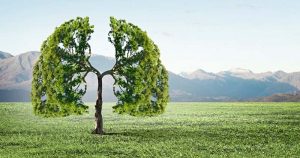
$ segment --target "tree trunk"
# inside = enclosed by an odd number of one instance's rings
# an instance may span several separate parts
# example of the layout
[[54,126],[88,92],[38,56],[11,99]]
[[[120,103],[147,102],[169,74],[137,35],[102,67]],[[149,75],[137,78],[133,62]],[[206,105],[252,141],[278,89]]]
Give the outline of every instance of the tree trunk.
[[94,134],[98,134],[102,135],[104,134],[103,127],[102,109],[103,100],[102,99],[102,76],[98,76],[98,81],[97,98],[95,108],[95,128],[93,132]]

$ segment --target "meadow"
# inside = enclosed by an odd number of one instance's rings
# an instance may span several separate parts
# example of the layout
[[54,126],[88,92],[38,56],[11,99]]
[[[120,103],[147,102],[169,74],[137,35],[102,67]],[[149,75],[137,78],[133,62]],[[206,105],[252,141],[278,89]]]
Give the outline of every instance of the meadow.
[[91,103],[90,113],[79,116],[71,116],[63,118],[42,118],[33,115],[32,108],[30,103],[0,103],[0,157],[100,157],[213,157],[300,157],[300,103],[257,103],[246,102],[242,103],[170,103],[165,114],[155,117],[133,117],[126,115],[120,115],[112,113],[112,103],[105,103],[103,112],[104,118],[104,127],[107,134],[103,136],[95,135],[91,134],[94,123],[93,114],[94,110]]

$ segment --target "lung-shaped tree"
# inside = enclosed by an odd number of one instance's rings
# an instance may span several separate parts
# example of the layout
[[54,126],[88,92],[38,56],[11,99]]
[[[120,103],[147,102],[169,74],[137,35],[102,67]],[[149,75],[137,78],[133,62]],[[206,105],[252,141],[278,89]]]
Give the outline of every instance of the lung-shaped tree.
[[81,114],[87,111],[87,106],[83,103],[82,98],[87,89],[85,78],[89,72],[96,73],[98,83],[97,98],[95,108],[95,128],[93,133],[98,134],[103,134],[102,102],[102,78],[106,75],[111,75],[114,79],[114,93],[118,100],[113,111],[121,114],[124,113],[135,116],[151,116],[163,113],[168,101],[168,74],[165,68],[162,64],[159,58],[160,54],[158,47],[154,43],[147,35],[147,33],[136,26],[123,20],[118,20],[112,17],[110,19],[110,24],[111,28],[108,39],[115,46],[115,56],[116,62],[112,69],[104,72],[100,72],[91,65],[89,61],[91,54],[91,49],[88,42],[93,32],[93,26],[89,24],[89,19],[79,17],[63,24],[55,29],[54,33],[47,38],[43,43],[41,49],[41,54],[34,67],[33,73],[32,90],[32,101],[35,114],[46,117],[65,116],[73,114]]

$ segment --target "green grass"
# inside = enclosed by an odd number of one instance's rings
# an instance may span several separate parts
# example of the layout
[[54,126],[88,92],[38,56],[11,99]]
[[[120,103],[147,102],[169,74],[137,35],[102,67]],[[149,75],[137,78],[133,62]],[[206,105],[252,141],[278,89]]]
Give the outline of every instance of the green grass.
[[94,125],[93,108],[90,108],[91,113],[80,116],[72,116],[64,118],[41,118],[33,115],[30,103],[0,103],[0,157],[119,157],[236,157],[300,157],[300,103],[170,103],[166,113],[160,116],[151,118],[137,118],[124,115],[119,115],[112,113],[111,104],[104,104],[104,115],[105,131],[110,134],[102,136],[90,134]]

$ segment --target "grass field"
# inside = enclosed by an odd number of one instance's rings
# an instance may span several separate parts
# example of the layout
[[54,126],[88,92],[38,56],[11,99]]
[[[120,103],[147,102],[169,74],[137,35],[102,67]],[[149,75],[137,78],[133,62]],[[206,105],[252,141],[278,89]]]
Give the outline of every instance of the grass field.
[[30,103],[0,103],[0,157],[244,157],[300,157],[300,103],[170,103],[166,113],[160,116],[151,118],[137,118],[124,115],[119,115],[112,113],[111,104],[104,104],[104,113],[105,129],[108,135],[100,136],[90,134],[94,124],[93,119],[93,108],[90,108],[91,112],[82,116],[72,116],[64,118],[41,118],[33,115]]

